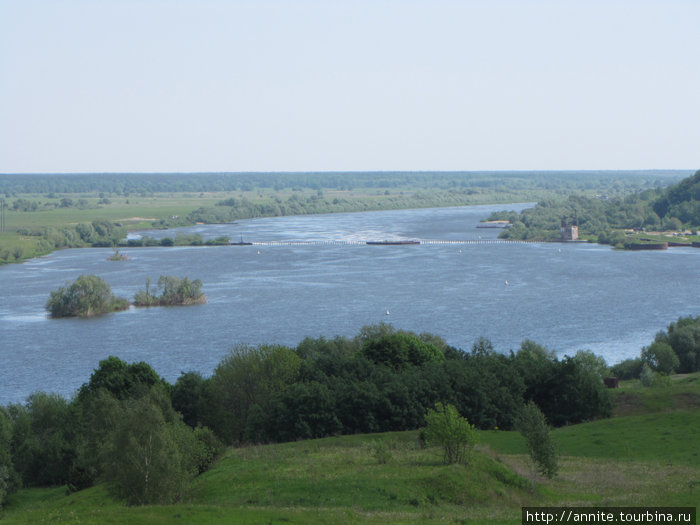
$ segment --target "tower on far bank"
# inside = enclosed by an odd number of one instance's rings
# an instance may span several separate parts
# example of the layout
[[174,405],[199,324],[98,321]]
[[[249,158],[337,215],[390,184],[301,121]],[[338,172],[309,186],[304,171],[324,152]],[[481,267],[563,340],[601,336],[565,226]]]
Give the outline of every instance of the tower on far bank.
[[563,218],[561,222],[561,229],[560,227],[562,241],[573,241],[578,240],[579,236],[578,227],[576,218],[570,221],[566,218]]

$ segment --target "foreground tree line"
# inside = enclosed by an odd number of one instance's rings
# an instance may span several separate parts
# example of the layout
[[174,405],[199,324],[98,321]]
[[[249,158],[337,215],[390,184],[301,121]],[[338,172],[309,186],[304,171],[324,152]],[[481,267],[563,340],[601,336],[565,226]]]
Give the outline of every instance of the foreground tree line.
[[668,328],[657,333],[652,344],[642,349],[638,358],[624,360],[612,367],[612,373],[622,379],[629,379],[640,378],[644,384],[651,385],[655,380],[663,382],[663,377],[675,373],[690,373],[700,371],[700,316],[687,316],[669,324]]
[[559,360],[552,352],[527,340],[515,354],[498,355],[487,340],[479,340],[468,353],[450,347],[437,336],[397,331],[387,325],[365,327],[356,338],[306,339],[295,348],[271,345],[235,347],[208,379],[196,372],[185,373],[171,386],[144,362],[128,364],[113,356],[103,361],[71,401],[46,392],[31,395],[25,404],[12,404],[0,409],[0,478],[5,494],[23,486],[66,485],[75,491],[105,480],[113,494],[132,504],[174,502],[182,493],[188,480],[207,468],[225,444],[266,443],[352,433],[416,429],[426,425],[426,413],[441,403],[452,406],[476,428],[513,428],[526,401],[534,401],[552,424],[561,425],[610,415],[612,404],[601,379],[600,361],[588,352]]
[[[545,440],[543,421],[556,427],[611,416],[612,399],[602,380],[610,371],[602,358],[586,350],[562,357],[534,342],[525,339],[516,352],[498,354],[487,339],[478,339],[469,351],[454,349],[437,336],[396,330],[387,324],[364,327],[356,337],[307,338],[294,348],[276,345],[235,346],[208,378],[197,372],[182,373],[173,386],[165,381],[146,362],[128,364],[115,357],[105,358],[72,400],[40,392],[31,395],[25,403],[0,407],[0,498],[22,486],[68,485],[69,490],[79,490],[104,481],[113,494],[131,504],[166,503],[179,499],[190,479],[208,468],[225,445],[277,442],[346,434],[420,429],[437,417],[436,411],[467,445],[473,442],[472,429],[518,429],[527,434],[529,451],[545,476],[557,472],[550,443]],[[696,348],[700,348],[700,318],[681,319],[669,327],[668,341],[685,340],[690,333]],[[468,460],[469,450],[453,443],[450,435],[428,429],[425,434],[429,441],[441,443],[450,462]],[[648,351],[642,353],[649,366],[659,366]],[[689,319],[693,321],[694,332],[688,332]]]

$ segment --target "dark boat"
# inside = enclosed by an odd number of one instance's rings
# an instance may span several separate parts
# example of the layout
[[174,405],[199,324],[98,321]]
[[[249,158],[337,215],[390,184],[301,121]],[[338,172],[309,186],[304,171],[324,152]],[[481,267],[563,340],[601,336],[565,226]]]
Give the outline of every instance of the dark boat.
[[511,227],[510,221],[505,220],[497,220],[495,221],[483,221],[478,224],[475,228],[498,228],[503,229]]
[[242,236],[241,237],[239,242],[231,242],[230,244],[234,246],[249,246],[253,244],[252,242],[244,242]]
[[417,240],[401,240],[393,241],[385,240],[383,241],[366,241],[366,245],[416,245],[421,243]]
[[667,242],[662,242],[660,243],[634,243],[629,245],[629,249],[634,250],[664,250],[668,249],[669,245]]

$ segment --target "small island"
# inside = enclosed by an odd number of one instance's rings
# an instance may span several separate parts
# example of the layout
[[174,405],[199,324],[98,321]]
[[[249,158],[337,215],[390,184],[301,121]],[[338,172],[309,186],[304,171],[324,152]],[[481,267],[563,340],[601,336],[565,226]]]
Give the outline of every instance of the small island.
[[149,276],[146,280],[146,289],[138,292],[134,297],[133,305],[139,307],[164,306],[194,305],[206,303],[206,297],[201,291],[202,282],[198,278],[191,282],[187,277],[181,278],[174,276],[160,276],[157,284],[160,295],[151,293],[151,280]]
[[114,251],[114,253],[106,259],[112,261],[125,261],[129,260],[129,256],[125,254],[119,252],[119,248],[115,246]]
[[[87,318],[128,309],[130,305],[127,299],[116,297],[112,294],[110,287],[102,278],[94,275],[82,275],[71,284],[52,291],[45,307],[52,318],[73,317]],[[174,276],[160,276],[157,284],[160,294],[151,294],[151,280],[149,276],[146,281],[146,289],[138,292],[134,298],[133,305],[139,307],[191,305],[206,303],[206,296],[201,292],[202,282],[198,278],[191,282],[188,277],[182,278]]]
[[109,286],[102,278],[94,275],[81,275],[71,285],[62,287],[57,290],[52,291],[45,307],[53,318],[70,317],[92,317],[103,314],[128,309],[129,303],[125,298],[118,298],[113,295]]

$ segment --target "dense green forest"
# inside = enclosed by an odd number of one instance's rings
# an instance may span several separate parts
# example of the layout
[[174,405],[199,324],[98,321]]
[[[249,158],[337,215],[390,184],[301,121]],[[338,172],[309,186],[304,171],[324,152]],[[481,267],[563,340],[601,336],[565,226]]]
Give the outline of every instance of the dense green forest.
[[493,214],[490,219],[510,220],[512,226],[502,233],[501,237],[507,239],[556,240],[560,238],[560,227],[562,222],[578,224],[579,234],[605,244],[622,245],[635,239],[626,239],[624,230],[667,231],[677,232],[688,229],[695,231],[700,229],[700,170],[693,175],[669,187],[646,190],[623,197],[612,198],[572,195],[565,199],[540,201],[534,208],[525,210],[518,214],[514,212],[501,212]]
[[287,189],[344,190],[356,188],[371,188],[388,189],[397,188],[438,189],[446,190],[464,188],[506,188],[514,190],[545,187],[560,188],[567,194],[567,188],[578,190],[607,188],[611,191],[619,190],[626,185],[651,184],[664,187],[666,177],[679,177],[679,170],[641,170],[636,171],[591,171],[539,172],[535,171],[383,172],[257,173],[130,173],[56,174],[0,174],[0,193],[8,198],[18,194],[75,194],[99,192],[116,195],[132,195],[146,193],[247,191],[263,188],[269,188],[279,191]]
[[[439,403],[452,405],[478,429],[512,429],[526,403],[534,402],[552,425],[561,426],[610,416],[613,408],[610,392],[602,383],[609,370],[602,358],[584,350],[558,359],[555,353],[531,341],[524,341],[519,349],[506,355],[495,352],[488,340],[479,339],[468,352],[452,348],[435,335],[404,332],[383,324],[365,327],[355,338],[305,339],[295,348],[273,345],[234,347],[208,378],[196,372],[185,372],[171,386],[146,363],[126,363],[114,356],[104,360],[70,401],[54,394],[34,393],[23,403],[0,408],[0,497],[24,487],[66,484],[75,491],[105,480],[115,496],[133,504],[171,502],[178,498],[190,478],[207,469],[224,444],[269,443],[337,435],[418,429],[424,426],[426,414]],[[652,345],[663,341],[683,362],[677,370],[699,370],[700,318],[682,318],[659,334]],[[642,349],[641,362],[660,376],[675,369],[665,368],[662,350]]]

